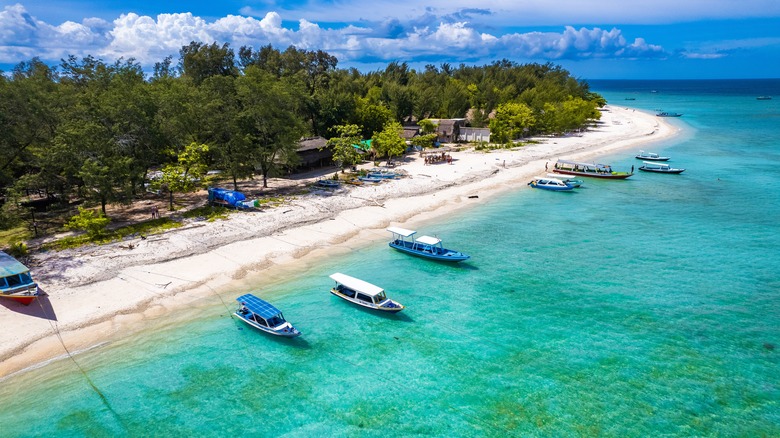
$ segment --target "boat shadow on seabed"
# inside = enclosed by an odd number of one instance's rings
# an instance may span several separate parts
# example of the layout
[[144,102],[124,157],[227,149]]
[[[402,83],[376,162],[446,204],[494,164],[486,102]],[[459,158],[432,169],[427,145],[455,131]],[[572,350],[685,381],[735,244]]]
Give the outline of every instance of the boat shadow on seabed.
[[52,321],[57,321],[57,317],[52,305],[48,297],[48,295],[44,290],[39,288],[39,296],[28,306],[12,301],[13,300],[0,299],[0,304],[12,311],[22,314]]

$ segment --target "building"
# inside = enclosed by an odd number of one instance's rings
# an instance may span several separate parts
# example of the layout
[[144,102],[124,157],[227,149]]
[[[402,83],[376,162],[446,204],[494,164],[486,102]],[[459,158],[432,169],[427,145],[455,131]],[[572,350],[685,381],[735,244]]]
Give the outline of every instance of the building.
[[490,128],[460,127],[459,132],[457,140],[460,142],[490,142]]
[[302,138],[299,142],[297,152],[300,162],[295,171],[303,171],[333,165],[333,151],[327,147],[327,140],[322,137],[318,136],[316,137]]

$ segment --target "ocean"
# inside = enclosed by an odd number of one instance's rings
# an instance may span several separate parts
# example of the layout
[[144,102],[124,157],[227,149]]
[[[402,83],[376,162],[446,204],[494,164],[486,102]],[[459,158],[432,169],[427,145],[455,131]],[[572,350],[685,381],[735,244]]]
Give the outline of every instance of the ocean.
[[[206,297],[187,311],[156,317],[140,333],[7,379],[0,383],[0,436],[349,436],[780,436],[780,190],[780,80],[745,81],[590,81],[593,90],[605,96],[612,105],[683,113],[670,122],[683,128],[684,135],[643,147],[673,157],[669,164],[687,169],[680,176],[639,173],[624,181],[585,180],[585,186],[570,194],[520,188],[474,208],[415,226],[421,234],[437,234],[447,246],[471,254],[472,260],[453,266],[414,258],[389,249],[385,243],[361,246],[268,279],[259,279],[230,295]],[[234,298],[248,290],[272,302],[304,333],[299,339],[281,340],[250,329],[230,317]],[[345,273],[377,284],[408,308],[396,316],[380,316],[330,296],[333,272]],[[598,158],[618,171],[641,165],[631,149]]]

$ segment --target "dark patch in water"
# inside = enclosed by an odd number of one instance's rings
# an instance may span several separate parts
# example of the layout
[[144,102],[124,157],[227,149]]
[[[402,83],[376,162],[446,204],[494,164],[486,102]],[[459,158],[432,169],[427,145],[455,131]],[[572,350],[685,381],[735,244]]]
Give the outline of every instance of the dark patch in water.
[[764,343],[763,346],[766,350],[772,351],[775,349],[775,345],[771,343]]

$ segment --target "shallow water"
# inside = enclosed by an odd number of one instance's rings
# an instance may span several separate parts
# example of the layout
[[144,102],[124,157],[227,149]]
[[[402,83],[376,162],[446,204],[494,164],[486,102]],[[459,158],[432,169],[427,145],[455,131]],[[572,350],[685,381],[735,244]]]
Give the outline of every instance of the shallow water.
[[[147,331],[75,357],[84,374],[70,361],[61,361],[1,382],[0,436],[54,435],[63,436],[169,435],[354,436],[494,436],[667,435],[780,436],[779,350],[780,338],[780,196],[775,188],[780,184],[780,82],[593,82],[593,89],[603,93],[612,104],[685,113],[671,122],[685,127],[687,135],[653,146],[653,151],[672,156],[670,164],[688,169],[681,175],[638,174],[626,181],[585,180],[585,187],[572,193],[554,193],[523,188],[474,209],[418,227],[421,234],[438,234],[447,246],[473,255],[470,261],[453,266],[413,258],[378,243],[297,271],[289,281],[253,285],[255,293],[275,303],[304,334],[295,340],[279,340],[240,325],[215,295],[190,312],[158,318]],[[339,271],[380,285],[408,308],[396,316],[379,316],[331,297],[329,274]],[[628,151],[600,159],[620,171],[642,164]],[[778,95],[773,101],[756,101],[755,95]]]

